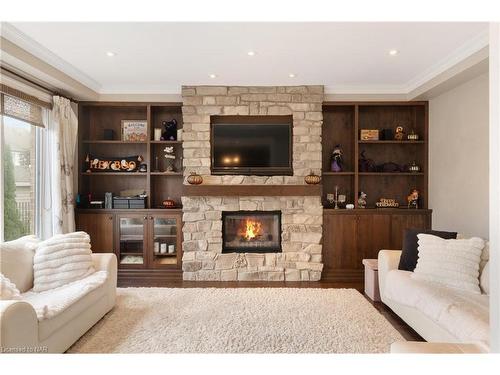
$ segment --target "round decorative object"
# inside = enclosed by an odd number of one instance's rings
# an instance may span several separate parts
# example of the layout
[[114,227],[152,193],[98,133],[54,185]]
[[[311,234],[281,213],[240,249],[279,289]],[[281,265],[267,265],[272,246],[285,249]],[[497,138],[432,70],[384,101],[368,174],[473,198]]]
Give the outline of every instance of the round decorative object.
[[311,170],[310,174],[306,176],[304,180],[308,184],[316,185],[317,183],[318,185],[321,180],[321,177],[317,175]]
[[163,207],[166,208],[171,208],[175,207],[175,201],[172,199],[169,198],[165,200],[162,203]]
[[192,185],[198,185],[202,183],[203,181],[203,177],[195,172],[191,172],[189,176],[187,178],[187,182]]
[[347,204],[346,206],[346,210],[347,209],[349,210],[354,209],[354,204]]

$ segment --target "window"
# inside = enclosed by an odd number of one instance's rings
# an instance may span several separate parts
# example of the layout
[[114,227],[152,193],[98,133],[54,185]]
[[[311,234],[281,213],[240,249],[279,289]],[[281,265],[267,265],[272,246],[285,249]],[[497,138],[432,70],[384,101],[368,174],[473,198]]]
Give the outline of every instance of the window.
[[[0,226],[1,240],[6,241],[13,240],[28,234],[38,234],[40,215],[39,211],[40,181],[40,138],[44,129],[24,116],[16,116],[7,110],[7,102],[3,101],[3,115],[0,115],[0,134],[1,176],[2,186],[0,190],[2,207]],[[13,99],[23,103],[23,112],[29,111],[29,106],[38,107],[41,115],[46,111],[42,108],[14,98]],[[6,95],[2,95],[2,99],[9,97]]]

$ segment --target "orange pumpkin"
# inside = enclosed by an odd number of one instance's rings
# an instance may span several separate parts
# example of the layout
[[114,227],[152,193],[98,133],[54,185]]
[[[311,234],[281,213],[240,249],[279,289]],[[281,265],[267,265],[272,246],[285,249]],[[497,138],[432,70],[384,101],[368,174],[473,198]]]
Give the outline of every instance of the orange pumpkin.
[[320,183],[321,179],[321,177],[317,175],[311,170],[310,174],[305,177],[305,181],[308,185],[309,184],[315,185]]
[[203,177],[195,172],[191,172],[187,179],[187,182],[192,185],[198,185],[202,183],[203,181]]

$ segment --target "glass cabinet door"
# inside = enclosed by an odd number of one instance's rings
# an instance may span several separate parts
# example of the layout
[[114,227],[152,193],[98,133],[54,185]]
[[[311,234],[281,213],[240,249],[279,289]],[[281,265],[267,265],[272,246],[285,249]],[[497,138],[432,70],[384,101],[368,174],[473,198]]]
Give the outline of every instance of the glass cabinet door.
[[145,263],[144,252],[145,234],[145,218],[142,216],[119,216],[118,224],[119,238],[119,262],[121,266],[134,267],[143,267]]
[[178,249],[177,233],[178,223],[178,219],[174,217],[164,217],[158,216],[153,218],[152,232],[153,236],[153,266],[173,266],[177,265]]

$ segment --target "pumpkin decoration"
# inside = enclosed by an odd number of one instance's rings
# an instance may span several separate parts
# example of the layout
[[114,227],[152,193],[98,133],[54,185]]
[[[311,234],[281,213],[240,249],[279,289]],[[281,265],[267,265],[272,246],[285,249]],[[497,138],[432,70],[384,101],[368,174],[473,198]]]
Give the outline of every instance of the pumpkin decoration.
[[195,172],[191,172],[189,176],[187,178],[187,182],[192,185],[198,185],[202,183],[203,181],[203,177]]
[[321,179],[321,177],[317,175],[311,170],[309,175],[306,176],[305,179],[304,179],[307,184],[310,184],[315,185],[320,183]]
[[169,197],[170,198],[168,198],[162,202],[162,206],[165,208],[174,208],[175,206],[175,201]]

